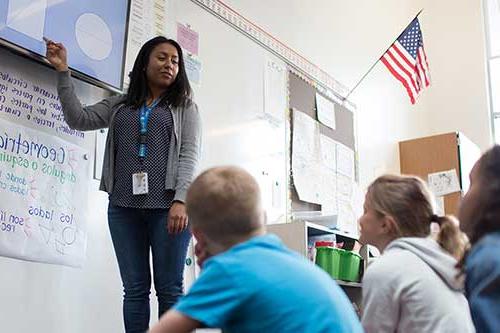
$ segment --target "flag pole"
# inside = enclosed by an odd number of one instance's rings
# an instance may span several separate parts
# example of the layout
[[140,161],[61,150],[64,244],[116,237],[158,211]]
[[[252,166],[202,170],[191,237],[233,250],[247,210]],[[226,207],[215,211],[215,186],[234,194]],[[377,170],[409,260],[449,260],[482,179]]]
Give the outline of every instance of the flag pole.
[[[352,93],[360,84],[371,71],[379,61],[382,57],[391,47],[394,43],[393,41],[389,46],[382,54],[373,64],[369,69],[355,85],[348,93],[345,97],[342,98],[343,103],[346,102],[348,98]],[[420,15],[423,10],[423,7],[415,16],[410,22],[410,24]],[[405,31],[409,24],[405,27],[405,28],[396,39],[397,40],[401,35]]]

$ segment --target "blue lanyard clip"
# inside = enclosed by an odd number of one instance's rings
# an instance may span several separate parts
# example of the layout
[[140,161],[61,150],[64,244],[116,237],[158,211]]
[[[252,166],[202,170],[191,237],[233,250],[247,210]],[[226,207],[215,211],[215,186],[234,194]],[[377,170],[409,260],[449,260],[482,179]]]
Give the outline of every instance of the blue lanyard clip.
[[139,121],[140,125],[139,144],[139,149],[138,154],[141,159],[145,158],[147,150],[147,127],[150,115],[153,109],[155,108],[159,101],[159,98],[152,103],[149,107],[144,104],[140,111]]

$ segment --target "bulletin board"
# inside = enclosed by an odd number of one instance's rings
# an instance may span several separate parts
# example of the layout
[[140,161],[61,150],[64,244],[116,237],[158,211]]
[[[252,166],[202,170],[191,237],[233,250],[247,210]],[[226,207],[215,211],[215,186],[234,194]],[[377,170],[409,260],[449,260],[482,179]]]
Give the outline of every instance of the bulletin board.
[[[313,82],[290,70],[288,79],[289,91],[289,96],[290,118],[291,129],[290,133],[292,137],[294,132],[293,116],[293,112],[302,112],[317,121],[316,94],[322,95]],[[318,121],[320,134],[328,137],[356,152],[356,138],[355,113],[345,106],[328,97],[323,95],[323,97],[330,100],[335,106],[335,129],[330,128],[319,122]],[[290,178],[289,189],[291,200],[291,213],[299,211],[319,211],[323,209],[320,204],[308,202],[300,200],[294,181],[293,172],[290,172]],[[358,179],[356,172],[357,168],[356,158],[354,159],[354,180]],[[289,150],[293,153],[292,139],[290,138]],[[290,157],[290,163],[293,161]]]
[[[305,113],[314,118],[316,118],[316,110],[315,95],[318,90],[310,83],[293,72],[289,72],[289,102],[290,108],[295,108]],[[336,125],[336,129],[332,129],[320,123],[320,132],[354,150],[355,150],[355,136],[354,113],[344,106],[338,103],[326,96],[323,96],[335,103]]]
[[[296,199],[290,203],[289,187],[292,182],[289,159],[291,150],[289,139],[289,107],[296,107],[311,115],[315,114],[315,93],[318,92],[327,99],[336,103],[336,121],[338,125],[335,130],[322,126],[321,133],[354,150],[355,145],[353,104],[343,99],[348,89],[318,67],[258,26],[222,2],[215,0],[193,0],[172,4],[169,8],[170,21],[166,31],[172,36],[185,36],[188,32],[192,37],[188,46],[183,37],[180,41],[185,49],[186,59],[197,61],[199,70],[193,75],[187,76],[197,78],[191,81],[195,94],[195,100],[199,105],[203,123],[203,151],[200,169],[228,163],[238,165],[250,171],[258,179],[270,223],[289,221],[291,211],[295,210]],[[303,204],[309,209],[315,209],[315,205]],[[221,62],[221,49],[224,49],[224,58]],[[284,80],[280,76],[280,71],[284,71]],[[288,75],[289,71],[296,74]]]

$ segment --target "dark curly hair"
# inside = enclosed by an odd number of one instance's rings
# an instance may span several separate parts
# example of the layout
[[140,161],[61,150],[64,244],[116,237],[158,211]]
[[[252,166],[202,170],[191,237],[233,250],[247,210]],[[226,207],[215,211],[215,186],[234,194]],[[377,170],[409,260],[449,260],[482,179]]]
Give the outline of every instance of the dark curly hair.
[[[467,221],[469,231],[468,235],[471,247],[475,245],[483,236],[493,232],[500,231],[500,145],[496,145],[484,153],[477,163],[478,184],[481,189],[480,193],[477,199],[477,207],[472,221]],[[463,271],[467,253],[464,256],[458,265]]]

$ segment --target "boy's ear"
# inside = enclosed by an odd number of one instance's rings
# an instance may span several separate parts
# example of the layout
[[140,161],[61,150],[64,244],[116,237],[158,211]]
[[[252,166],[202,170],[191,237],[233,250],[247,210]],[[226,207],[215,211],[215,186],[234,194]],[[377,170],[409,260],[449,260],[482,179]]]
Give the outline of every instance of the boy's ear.
[[399,235],[400,231],[397,223],[393,217],[389,215],[385,215],[382,220],[381,226],[384,233],[391,236]]

